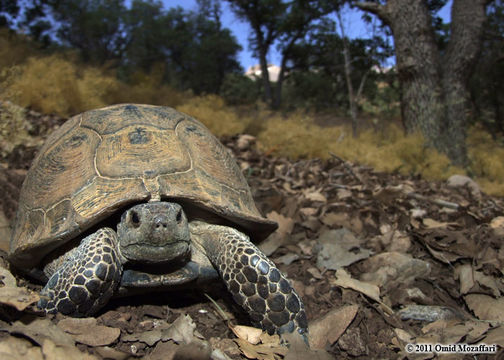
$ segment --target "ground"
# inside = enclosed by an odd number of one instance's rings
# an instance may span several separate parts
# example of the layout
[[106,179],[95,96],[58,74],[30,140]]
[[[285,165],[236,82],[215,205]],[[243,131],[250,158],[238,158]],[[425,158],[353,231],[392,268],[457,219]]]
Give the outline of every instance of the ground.
[[[261,212],[279,223],[279,230],[259,245],[290,279],[304,301],[310,326],[310,350],[294,337],[289,349],[279,344],[279,339],[237,325],[250,325],[247,317],[233,301],[222,284],[216,283],[209,288],[143,295],[116,299],[93,318],[74,319],[59,315],[42,315],[35,305],[41,286],[10,268],[5,259],[8,242],[8,227],[14,220],[19,190],[27,170],[39,146],[20,145],[5,153],[0,162],[0,220],[5,222],[0,235],[0,356],[9,360],[24,357],[46,359],[80,358],[113,359],[141,358],[158,359],[297,359],[314,358],[363,359],[498,358],[504,356],[504,308],[502,275],[504,270],[504,199],[486,196],[469,178],[454,178],[447,182],[435,182],[394,174],[377,173],[370,168],[339,159],[336,154],[329,162],[316,159],[294,161],[265,155],[256,151],[253,137],[242,135],[222,140],[233,152],[250,185]],[[458,354],[411,353],[406,350],[409,343],[418,345],[413,350],[440,350],[426,347],[438,344],[496,344],[495,353],[474,355],[479,352],[469,348],[467,354]],[[43,138],[65,119],[29,112],[27,118],[32,138]]]

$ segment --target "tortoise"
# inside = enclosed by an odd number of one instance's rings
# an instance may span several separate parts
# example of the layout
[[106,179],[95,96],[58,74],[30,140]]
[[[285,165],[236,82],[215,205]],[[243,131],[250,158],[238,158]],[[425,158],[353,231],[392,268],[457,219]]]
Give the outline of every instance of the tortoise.
[[134,104],[120,104],[85,112],[71,118],[50,135],[31,166],[22,187],[14,231],[10,242],[9,259],[13,265],[46,281],[38,306],[49,314],[59,312],[76,318],[95,314],[114,296],[172,288],[182,285],[196,287],[220,276],[235,300],[249,315],[252,323],[271,333],[298,332],[304,336],[307,324],[303,303],[285,276],[251,241],[261,241],[278,227],[276,223],[262,217],[254,203],[249,186],[231,154],[203,124],[191,117],[168,107]]

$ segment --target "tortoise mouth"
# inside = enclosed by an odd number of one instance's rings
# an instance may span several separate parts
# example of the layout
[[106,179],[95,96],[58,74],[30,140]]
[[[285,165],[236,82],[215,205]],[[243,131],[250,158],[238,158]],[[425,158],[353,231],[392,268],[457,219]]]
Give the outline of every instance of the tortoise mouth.
[[183,240],[179,240],[166,244],[160,245],[141,243],[134,243],[126,244],[121,246],[121,253],[128,261],[135,262],[139,262],[151,264],[160,264],[169,262],[180,261],[190,256],[190,242]]

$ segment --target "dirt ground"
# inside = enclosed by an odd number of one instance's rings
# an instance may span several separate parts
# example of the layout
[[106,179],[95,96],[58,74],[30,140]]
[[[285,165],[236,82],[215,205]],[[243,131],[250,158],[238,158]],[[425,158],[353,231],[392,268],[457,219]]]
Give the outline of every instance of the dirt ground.
[[[263,214],[279,223],[279,229],[259,246],[291,280],[304,302],[310,326],[310,351],[298,338],[287,338],[291,347],[284,347],[277,336],[269,336],[250,328],[247,316],[234,302],[220,281],[204,289],[191,289],[114,299],[93,318],[74,319],[59,315],[44,315],[35,307],[41,285],[19,275],[5,261],[10,225],[14,220],[20,187],[38,146],[17,146],[0,159],[0,281],[0,358],[61,359],[70,357],[78,359],[332,359],[483,359],[504,358],[504,285],[502,275],[504,271],[504,200],[481,193],[477,184],[464,177],[455,177],[446,182],[436,182],[394,174],[377,173],[370,168],[344,161],[335,154],[329,162],[317,159],[295,161],[263,155],[256,150],[253,137],[243,135],[221,140],[233,152],[251,187],[257,204]],[[28,112],[30,136],[42,139],[65,119]],[[435,344],[451,345],[456,344],[477,345],[478,349],[466,347],[466,352],[441,354]],[[494,345],[488,354],[481,353],[481,344]],[[407,344],[413,344],[413,352],[409,351]]]

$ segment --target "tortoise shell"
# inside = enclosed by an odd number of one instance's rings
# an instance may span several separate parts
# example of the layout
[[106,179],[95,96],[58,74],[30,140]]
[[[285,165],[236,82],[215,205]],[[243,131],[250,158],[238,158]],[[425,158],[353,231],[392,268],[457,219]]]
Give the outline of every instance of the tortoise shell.
[[71,118],[50,135],[34,161],[22,186],[16,223],[10,245],[10,259],[13,264],[22,268],[34,267],[46,254],[131,204],[153,200],[171,200],[186,204],[229,222],[249,235],[255,240],[261,240],[276,229],[277,224],[262,217],[255,206],[248,184],[230,153],[205,126],[193,118],[168,107],[127,104],[122,104],[85,112]]

